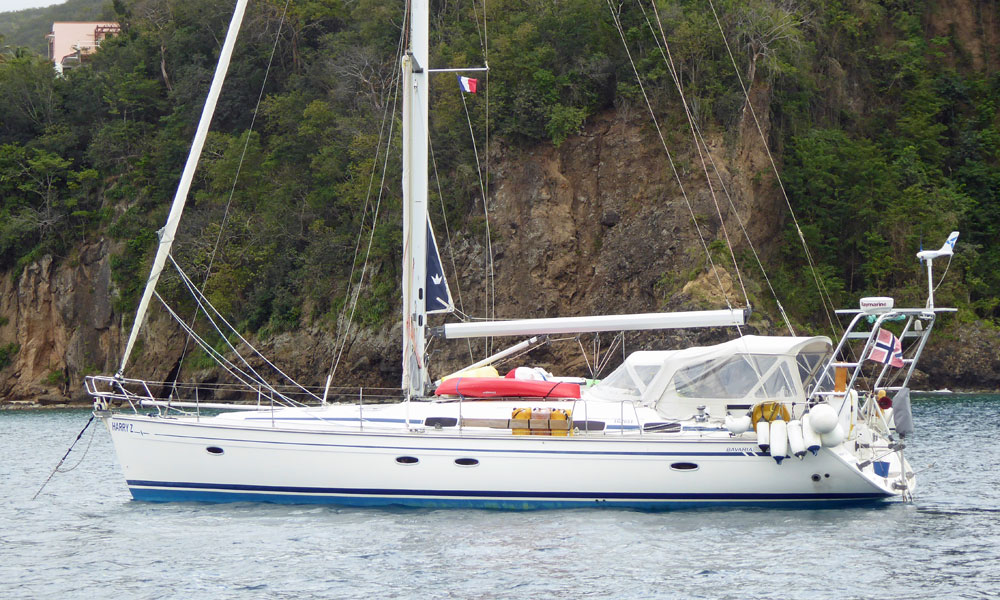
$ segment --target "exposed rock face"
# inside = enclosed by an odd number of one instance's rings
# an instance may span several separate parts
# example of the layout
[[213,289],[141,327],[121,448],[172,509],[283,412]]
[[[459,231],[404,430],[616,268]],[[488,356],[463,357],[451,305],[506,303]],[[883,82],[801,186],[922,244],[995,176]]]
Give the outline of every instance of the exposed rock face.
[[951,326],[943,336],[936,329],[931,338],[937,337],[936,344],[929,344],[921,360],[920,366],[928,375],[929,385],[934,388],[949,388],[955,390],[991,391],[1000,390],[1000,331],[980,323]]
[[[706,243],[728,238],[738,251],[747,245],[738,221],[744,223],[757,250],[765,255],[777,249],[788,208],[773,183],[773,168],[762,139],[770,134],[768,85],[756,80],[749,90],[757,118],[746,108],[732,136],[705,133],[708,149],[703,160],[693,149],[687,126],[664,130],[673,165],[643,111],[610,112],[591,119],[582,133],[568,138],[558,149],[546,144],[531,148],[493,147],[490,154],[494,168],[488,201],[491,249],[476,214],[465,231],[453,233],[451,247],[439,238],[448,276],[453,258],[459,275],[450,283],[463,312],[480,317],[547,317],[745,306],[744,288],[760,290],[753,277],[738,279],[724,253],[714,254],[717,270],[706,270]],[[57,261],[49,255],[28,266],[16,280],[0,272],[0,350],[13,342],[20,346],[8,366],[0,368],[0,402],[83,399],[83,376],[93,373],[114,374],[124,346],[123,315],[115,314],[109,257],[116,249],[103,240],[80,245],[74,256]],[[339,383],[395,387],[401,379],[400,325],[375,330],[353,329],[341,354],[333,334],[313,326],[257,343],[260,350],[291,376],[307,385],[321,386],[335,361]],[[988,327],[951,326],[946,316],[928,344],[915,385],[961,389],[1000,389],[1000,333]],[[1000,68],[1000,11],[995,3],[957,0],[931,2],[924,23],[928,36],[954,36],[959,44],[945,53],[952,64],[990,73]],[[185,340],[178,327],[155,306],[125,374],[163,381],[178,371]],[[630,333],[625,340],[626,350],[720,342],[736,333],[725,330]],[[431,343],[432,375],[441,376],[485,355],[484,340]],[[831,58],[824,66],[824,91],[859,114],[865,101],[847,71]],[[547,367],[556,363],[578,375],[587,374],[588,364],[575,340],[547,347],[532,354],[532,363]],[[203,381],[220,379],[220,371],[186,365],[182,377]],[[777,332],[766,315],[757,314],[750,332]],[[507,341],[497,340],[494,351]]]
[[0,399],[15,400],[49,396],[77,396],[81,393],[83,376],[89,373],[113,371],[119,345],[119,320],[112,312],[109,253],[110,245],[104,240],[79,247],[77,256],[56,265],[50,255],[26,267],[16,282],[9,276],[0,277],[0,313],[7,321],[0,329],[0,344],[16,342],[20,347],[10,365],[0,372]]
[[[706,243],[723,235],[718,221],[720,211],[734,246],[746,247],[732,208],[736,206],[745,222],[753,221],[757,240],[772,237],[782,225],[780,218],[754,219],[760,204],[773,205],[773,199],[762,200],[745,174],[757,171],[761,157],[759,137],[735,149],[727,149],[718,138],[707,139],[713,156],[705,158],[713,189],[706,184],[705,171],[699,158],[687,140],[667,140],[684,188],[679,187],[661,142],[646,120],[626,121],[608,113],[594,120],[581,135],[568,138],[559,148],[541,146],[522,151],[506,148],[496,151],[495,190],[490,202],[497,318],[520,318],[632,313],[670,309],[699,308],[705,300],[714,308],[724,308],[726,299],[734,306],[745,306],[746,300],[721,263],[717,277],[705,278],[697,288],[687,287],[687,273],[700,271],[706,260],[704,246],[691,216],[696,215]],[[479,316],[487,315],[486,286],[489,272],[483,240],[464,237],[454,247],[465,312]],[[673,347],[691,340],[692,333],[630,333],[628,347]],[[445,347],[435,359],[437,375],[469,363],[465,342],[439,342]],[[544,366],[553,361],[586,367],[576,342],[532,358]],[[698,333],[722,340],[736,332]]]
[[959,43],[959,47],[944,49],[952,65],[969,67],[982,72],[995,72],[1000,66],[1000,11],[996,2],[984,2],[976,0],[938,0],[930,3],[930,7],[925,13],[924,27],[930,36],[945,37],[953,36]]
[[[490,286],[485,235],[457,232],[452,249],[460,275],[453,291],[463,290],[463,311],[480,317],[491,313],[500,318],[644,312],[718,302],[723,298],[713,279],[700,283],[695,294],[681,273],[697,271],[705,261],[704,245],[690,225],[697,214],[707,241],[719,235],[718,209],[738,244],[739,235],[728,199],[720,192],[713,200],[697,155],[674,153],[685,189],[681,191],[655,131],[644,120],[626,121],[611,113],[595,119],[582,134],[568,139],[559,149],[546,145],[527,150],[495,149],[495,185],[489,200],[493,244],[495,285]],[[128,332],[121,330],[122,315],[113,315],[108,242],[83,245],[77,259],[56,264],[50,256],[28,267],[16,282],[7,277],[0,282],[0,313],[9,320],[0,330],[0,344],[16,341],[21,347],[12,364],[0,374],[0,397],[15,400],[55,395],[82,399],[82,376],[92,373],[113,374]],[[338,381],[367,385],[397,386],[401,374],[398,324],[381,331],[358,330],[356,326],[338,366]],[[335,358],[333,335],[316,329],[304,329],[259,343],[260,349],[290,375],[310,385],[321,385]],[[125,374],[163,382],[177,370],[184,343],[180,330],[154,304]],[[713,157],[723,181],[747,220],[756,206],[739,160],[754,153],[726,151],[719,139],[710,139]],[[438,376],[469,363],[469,347],[465,342],[434,342],[432,373]],[[585,368],[585,361],[576,342],[534,355],[542,365],[558,361]],[[628,348],[684,342],[677,334],[650,333],[630,335]],[[207,382],[219,378],[219,373],[186,366],[184,376]],[[734,305],[745,304],[723,269],[726,294]],[[775,218],[757,224],[771,230],[781,225]],[[487,298],[488,286],[496,289],[495,303]],[[482,357],[481,340],[475,354]],[[713,333],[720,341],[728,334]]]
[[[719,138],[709,139],[714,199],[696,153],[673,152],[683,186],[682,193],[655,131],[643,122],[631,122],[609,113],[594,120],[581,135],[570,137],[561,147],[541,146],[524,150],[505,148],[495,150],[494,188],[489,199],[494,285],[490,285],[485,235],[467,231],[454,233],[452,246],[441,245],[449,273],[451,251],[460,274],[452,292],[462,291],[462,311],[478,316],[495,313],[498,318],[565,316],[711,308],[746,305],[741,286],[722,257],[716,271],[705,271],[705,248],[691,220],[694,213],[706,242],[728,235],[738,248],[745,243],[732,210],[735,206],[756,244],[766,250],[782,226],[783,204],[754,174],[771,166],[758,141],[742,136],[728,149]],[[21,346],[8,367],[0,371],[0,402],[84,400],[82,377],[92,373],[114,374],[127,333],[121,330],[122,316],[113,313],[109,255],[114,248],[104,240],[81,246],[76,257],[57,263],[49,256],[27,267],[17,280],[0,276],[0,346],[14,341]],[[930,377],[921,375],[914,383],[965,389],[1000,389],[1000,333],[964,327],[956,343],[936,333],[921,363]],[[397,386],[401,376],[399,324],[377,331],[355,327],[338,364],[336,385]],[[306,328],[254,344],[292,377],[308,385],[321,386],[337,354],[332,333],[315,328]],[[163,382],[176,373],[185,341],[179,328],[155,306],[125,374]],[[735,330],[629,333],[625,349],[670,348],[729,340]],[[441,376],[485,355],[484,342],[443,341],[432,342],[432,376]],[[585,376],[591,369],[576,340],[534,351],[531,362]],[[181,378],[207,382],[221,379],[221,371],[187,365]],[[759,314],[749,332],[774,332],[770,321]],[[607,364],[620,362],[622,349],[616,347]],[[589,352],[594,349],[592,337],[582,339]],[[506,340],[497,340],[492,350],[503,348]],[[721,211],[726,232],[718,225]],[[495,303],[487,298],[494,287]]]

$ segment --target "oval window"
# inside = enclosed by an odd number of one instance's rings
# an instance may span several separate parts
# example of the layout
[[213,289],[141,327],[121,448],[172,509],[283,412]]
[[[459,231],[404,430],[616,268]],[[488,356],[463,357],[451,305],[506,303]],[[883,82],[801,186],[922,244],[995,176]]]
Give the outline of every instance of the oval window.
[[463,466],[476,466],[480,463],[478,459],[470,458],[459,458],[454,461],[456,465]]
[[210,446],[205,448],[207,452],[212,455],[220,455],[224,454],[224,450],[222,448],[215,446]]
[[698,469],[699,467],[697,464],[688,462],[680,462],[671,464],[670,469],[678,471],[693,471]]
[[395,459],[398,464],[407,465],[417,464],[420,460],[418,458],[410,456],[400,456]]

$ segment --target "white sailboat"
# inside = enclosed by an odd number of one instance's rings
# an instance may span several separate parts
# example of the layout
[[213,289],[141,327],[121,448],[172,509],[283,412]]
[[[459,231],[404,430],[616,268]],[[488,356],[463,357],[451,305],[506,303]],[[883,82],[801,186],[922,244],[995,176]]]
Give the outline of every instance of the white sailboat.
[[[891,298],[866,298],[859,309],[840,312],[852,318],[836,347],[828,337],[743,336],[715,346],[631,353],[608,377],[589,387],[572,378],[554,378],[536,369],[515,370],[507,377],[484,377],[481,369],[511,353],[500,352],[441,382],[435,394],[424,348],[428,314],[452,305],[427,215],[428,0],[411,0],[410,51],[403,59],[404,170],[403,397],[398,403],[347,403],[285,406],[276,390],[260,392],[257,406],[233,406],[211,417],[200,411],[225,407],[188,398],[158,398],[151,383],[122,376],[178,224],[183,203],[247,0],[239,0],[192,152],[168,222],[118,375],[86,378],[97,416],[106,424],[133,498],[150,501],[240,501],[502,508],[619,507],[650,509],[713,505],[814,505],[910,497],[917,482],[903,454],[905,436],[912,430],[907,385],[938,314],[951,310],[933,306],[932,260],[952,254],[957,231],[940,250],[919,253],[928,270],[928,303],[922,308],[894,308]],[[744,310],[728,310],[447,324],[431,332],[446,339],[474,336],[538,336],[555,333],[731,326],[744,324]],[[901,345],[882,325],[902,321]],[[870,358],[884,365],[872,373]],[[514,347],[530,346],[536,337]]]

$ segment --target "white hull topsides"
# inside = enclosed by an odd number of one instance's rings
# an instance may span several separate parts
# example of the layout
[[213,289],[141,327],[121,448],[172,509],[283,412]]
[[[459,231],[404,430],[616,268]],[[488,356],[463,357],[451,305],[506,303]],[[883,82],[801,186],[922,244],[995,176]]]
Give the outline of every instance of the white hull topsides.
[[[675,426],[652,414],[621,416],[618,405],[589,406],[587,421],[578,420],[574,431],[518,435],[508,429],[458,426],[458,420],[500,419],[518,407],[547,407],[583,411],[581,402],[538,402],[468,401],[447,403],[433,402],[358,407],[341,405],[221,414],[213,417],[167,418],[118,414],[105,416],[129,489],[136,500],[254,501],[364,505],[455,506],[516,509],[607,506],[653,509],[709,505],[812,504],[878,500],[900,494],[891,483],[899,478],[899,463],[893,453],[862,468],[846,444],[778,462],[760,450],[753,432],[734,437],[722,427],[689,421]],[[364,425],[359,427],[359,410],[363,411]],[[587,425],[600,431],[579,431]]]

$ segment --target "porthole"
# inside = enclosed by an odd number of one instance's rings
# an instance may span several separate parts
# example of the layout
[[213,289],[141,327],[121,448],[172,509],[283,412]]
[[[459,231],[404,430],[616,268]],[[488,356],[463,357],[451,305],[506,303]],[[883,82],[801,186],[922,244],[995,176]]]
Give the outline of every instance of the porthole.
[[224,454],[224,450],[222,448],[215,446],[211,446],[204,448],[209,454],[219,456]]
[[420,461],[418,458],[410,456],[400,456],[395,459],[398,464],[405,465],[411,465],[416,464]]
[[479,460],[474,458],[459,458],[454,461],[456,465],[468,467],[476,466],[479,464]]
[[693,471],[698,469],[699,467],[697,464],[688,462],[680,462],[671,464],[670,469],[677,471]]

